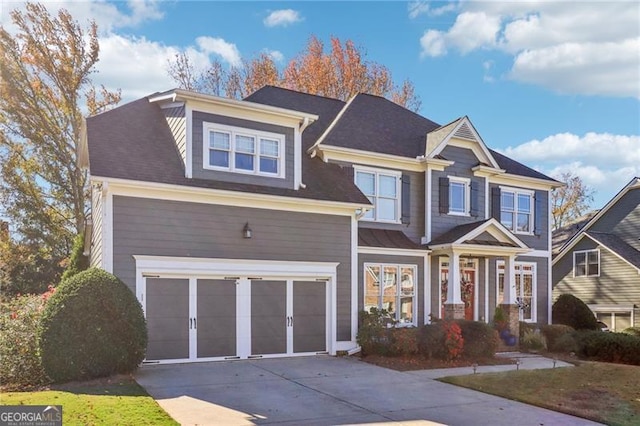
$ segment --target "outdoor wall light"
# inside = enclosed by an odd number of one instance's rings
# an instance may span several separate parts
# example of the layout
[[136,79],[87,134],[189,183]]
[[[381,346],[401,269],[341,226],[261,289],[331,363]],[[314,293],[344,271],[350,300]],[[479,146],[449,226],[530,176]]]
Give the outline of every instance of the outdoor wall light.
[[243,230],[243,238],[248,239],[252,238],[252,230],[250,227],[248,222],[247,222],[244,227]]

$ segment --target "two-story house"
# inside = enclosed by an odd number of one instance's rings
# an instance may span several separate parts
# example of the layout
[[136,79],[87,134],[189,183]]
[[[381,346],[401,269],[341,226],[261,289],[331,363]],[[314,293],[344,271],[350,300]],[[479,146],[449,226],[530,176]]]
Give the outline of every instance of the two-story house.
[[513,321],[549,322],[551,307],[551,242],[549,222],[549,192],[560,183],[488,148],[466,116],[442,126],[380,97],[360,94],[347,102],[266,86],[242,101],[179,90],[157,93],[87,120],[92,207],[91,263],[117,275],[131,288],[143,305],[149,330],[148,361],[170,362],[300,355],[357,350],[358,311],[376,306],[390,311],[400,326],[422,325],[437,317],[465,318],[489,322],[497,305],[503,305]]
[[611,331],[621,331],[628,327],[640,326],[640,177],[635,177],[577,232],[560,249],[559,253],[553,260],[553,285],[555,298],[564,293],[573,294],[587,304],[599,320],[607,324]]

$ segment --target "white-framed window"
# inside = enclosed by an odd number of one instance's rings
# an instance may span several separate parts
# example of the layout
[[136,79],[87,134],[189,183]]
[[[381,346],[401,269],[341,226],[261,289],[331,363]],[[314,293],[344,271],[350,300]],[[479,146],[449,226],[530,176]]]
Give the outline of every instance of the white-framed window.
[[508,229],[515,233],[526,234],[532,234],[534,230],[534,192],[526,190],[500,187],[500,222]]
[[598,249],[591,250],[574,251],[573,255],[574,265],[573,269],[574,273],[574,277],[589,276],[593,276],[598,277],[600,274],[600,253]]
[[285,177],[284,163],[285,141],[285,135],[211,123],[203,123],[203,169],[226,171],[281,178]]
[[367,312],[372,308],[384,309],[394,316],[400,326],[417,325],[417,300],[416,296],[417,276],[417,265],[390,264],[364,263],[364,308]]
[[[519,306],[519,316],[521,321],[536,322],[536,295],[537,291],[536,264],[528,262],[514,262],[515,276],[515,282],[516,302]],[[497,261],[497,279],[496,290],[497,298],[496,302],[498,306],[504,302],[504,273],[505,265],[504,261]]]
[[449,214],[454,215],[463,215],[467,216],[470,215],[470,179],[453,176],[449,176]]
[[588,306],[594,314],[598,320],[606,324],[611,332],[620,332],[625,329],[633,326],[635,320],[634,315],[634,309],[633,305],[605,305],[589,304]]
[[355,175],[355,182],[358,187],[371,202],[375,207],[364,215],[363,219],[372,221],[400,223],[401,217],[401,172],[396,172],[388,170],[381,170],[357,167],[354,167]]

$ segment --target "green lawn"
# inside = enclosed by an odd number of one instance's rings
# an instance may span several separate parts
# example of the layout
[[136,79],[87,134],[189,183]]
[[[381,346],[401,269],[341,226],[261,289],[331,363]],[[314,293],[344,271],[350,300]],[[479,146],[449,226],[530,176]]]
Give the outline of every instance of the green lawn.
[[442,381],[565,413],[570,414],[611,425],[640,425],[640,367],[636,366],[591,362],[582,362],[575,367],[527,371],[514,371],[442,378]]
[[49,390],[30,392],[6,392],[0,393],[0,405],[63,405],[63,425],[178,425],[133,379],[126,377],[114,378],[55,386]]

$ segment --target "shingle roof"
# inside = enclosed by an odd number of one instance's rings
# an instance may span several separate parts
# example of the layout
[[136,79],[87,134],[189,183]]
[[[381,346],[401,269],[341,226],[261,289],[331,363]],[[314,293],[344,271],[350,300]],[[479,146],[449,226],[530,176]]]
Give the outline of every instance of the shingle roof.
[[493,150],[489,149],[490,152],[498,164],[500,168],[506,170],[507,173],[516,175],[523,176],[545,180],[553,182],[558,182],[558,181],[539,172],[514,160],[508,157]]
[[491,219],[487,219],[485,220],[479,221],[461,225],[456,226],[443,234],[435,238],[428,243],[428,246],[432,246],[436,245],[452,243],[480,226]]
[[225,190],[330,201],[349,202],[361,204],[369,204],[368,199],[358,190],[350,176],[337,165],[323,163],[320,159],[303,155],[303,171],[302,178],[307,188],[298,190],[198,179],[189,179],[184,176],[184,168],[166,120],[157,104],[149,102],[147,98],[143,98],[99,115],[87,119],[90,171],[93,176],[116,178]]
[[638,269],[640,269],[640,251],[631,246],[619,237],[617,235],[606,233],[590,231],[585,231],[586,234],[618,255]]
[[358,245],[368,247],[377,247],[403,249],[424,249],[424,247],[415,243],[406,236],[402,231],[394,230],[377,229],[367,228],[358,228]]

